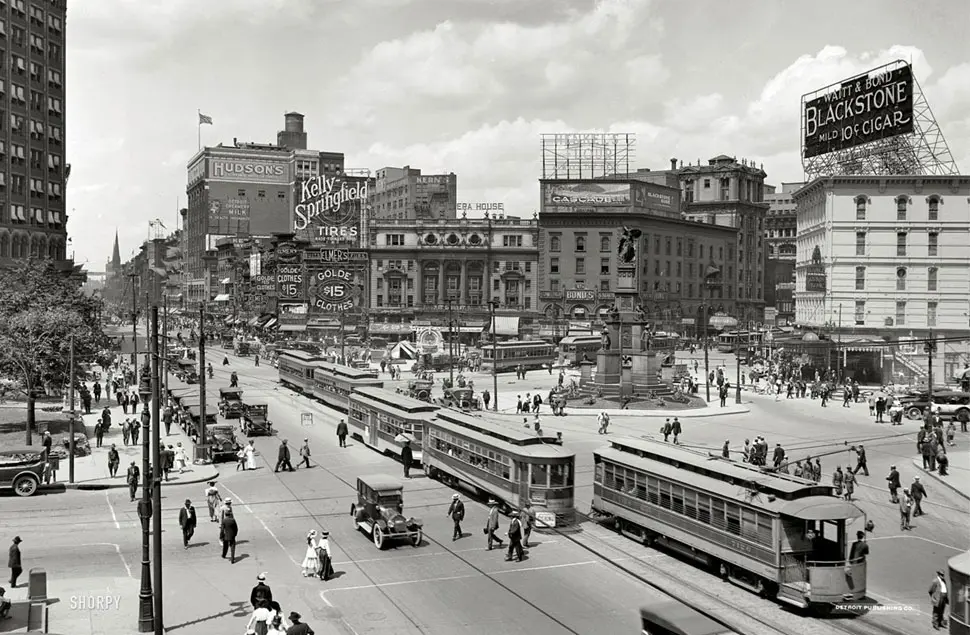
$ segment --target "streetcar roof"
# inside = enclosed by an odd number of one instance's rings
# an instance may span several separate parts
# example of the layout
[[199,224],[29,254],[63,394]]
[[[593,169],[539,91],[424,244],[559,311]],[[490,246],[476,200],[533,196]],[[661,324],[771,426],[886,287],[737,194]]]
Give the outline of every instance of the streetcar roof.
[[312,362],[319,361],[323,359],[321,356],[309,353],[305,351],[297,349],[286,349],[278,352],[280,357],[288,357],[305,362]]
[[376,371],[369,369],[357,369],[352,367],[335,364],[328,362],[320,361],[314,365],[315,369],[323,370],[336,377],[345,377],[351,379],[378,379],[378,375]]
[[390,492],[403,490],[403,484],[398,478],[383,474],[374,474],[370,475],[358,476],[358,481],[375,491],[382,492]]
[[779,512],[783,515],[806,520],[849,520],[865,516],[864,512],[853,503],[846,501],[842,501],[834,497],[816,496],[810,496],[786,502]]
[[597,335],[571,335],[565,337],[560,340],[559,344],[589,343],[602,342],[602,337]]
[[436,417],[429,424],[482,444],[504,450],[509,453],[536,458],[565,458],[574,457],[575,453],[564,448],[558,438],[536,436],[534,432],[528,434],[523,427],[518,428],[508,426],[508,422],[498,420],[494,417],[486,419],[482,417],[468,415],[452,410],[443,409],[438,412]]
[[673,465],[684,473],[681,479],[699,478],[705,480],[720,480],[730,483],[734,486],[747,484],[749,487],[790,500],[817,492],[821,486],[809,480],[784,473],[764,471],[756,466],[726,459],[707,451],[702,451],[649,438],[639,437],[619,437],[610,440],[611,445],[616,451],[632,457],[640,457],[645,461]]
[[961,573],[970,574],[970,550],[952,557],[948,562],[949,568]]
[[384,410],[391,410],[400,412],[404,415],[419,416],[426,416],[438,410],[438,406],[427,402],[415,399],[403,394],[394,393],[383,388],[373,387],[359,387],[354,389],[350,396],[351,401]]
[[715,621],[687,605],[680,602],[670,601],[663,601],[641,608],[641,618],[676,635],[732,635],[735,631]]

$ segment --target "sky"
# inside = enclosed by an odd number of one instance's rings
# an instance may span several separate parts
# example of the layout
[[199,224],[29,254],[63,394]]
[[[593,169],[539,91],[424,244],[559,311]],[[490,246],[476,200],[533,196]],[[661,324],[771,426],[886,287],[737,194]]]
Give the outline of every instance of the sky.
[[69,232],[76,261],[102,271],[118,229],[123,261],[149,236],[149,222],[157,218],[174,231],[179,207],[185,207],[186,164],[198,148],[197,111],[212,116],[214,125],[201,127],[203,146],[240,141],[274,142],[288,110],[305,114],[310,149],[345,152],[347,168],[418,167],[426,174],[457,173],[459,202],[502,202],[507,214],[530,217],[539,208],[540,134],[562,132],[630,132],[638,137],[632,168],[666,169],[672,157],[691,164],[724,154],[762,164],[771,185],[801,180],[799,123],[801,95],[893,60],[911,60],[918,80],[962,173],[970,172],[970,49],[965,42],[970,6],[963,0],[816,0],[812,3],[747,0],[285,0],[75,0],[68,4],[66,87]]

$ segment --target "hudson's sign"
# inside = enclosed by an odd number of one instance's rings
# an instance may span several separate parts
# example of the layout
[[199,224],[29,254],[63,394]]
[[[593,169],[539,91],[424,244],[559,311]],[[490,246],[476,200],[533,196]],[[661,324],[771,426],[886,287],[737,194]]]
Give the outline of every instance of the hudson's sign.
[[222,180],[277,183],[289,183],[287,166],[283,163],[250,159],[226,159],[212,158],[210,162],[210,178]]

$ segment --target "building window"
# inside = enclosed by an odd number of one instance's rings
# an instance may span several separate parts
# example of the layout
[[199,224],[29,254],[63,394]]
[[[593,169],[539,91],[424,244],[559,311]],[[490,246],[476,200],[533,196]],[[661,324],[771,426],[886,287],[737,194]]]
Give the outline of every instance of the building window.
[[855,325],[864,325],[865,321],[865,301],[855,301]]
[[905,325],[906,309],[906,301],[897,301],[895,311],[895,325],[900,326]]
[[938,270],[935,266],[928,269],[927,276],[927,291],[937,291],[938,285]]
[[404,234],[387,234],[385,237],[385,242],[386,246],[403,246],[405,241],[404,240]]
[[896,291],[905,291],[906,287],[906,280],[907,272],[905,268],[898,268],[896,271]]
[[550,274],[557,274],[560,272],[559,267],[559,258],[550,258]]
[[610,236],[600,236],[600,253],[608,253],[610,250]]
[[928,256],[938,256],[938,250],[939,234],[936,232],[930,232],[928,235]]
[[560,293],[560,281],[557,279],[550,279],[550,291],[553,293]]
[[710,189],[710,184],[711,186],[710,179],[706,177],[703,181],[703,188],[706,189]]
[[905,221],[907,218],[907,210],[908,200],[906,196],[900,196],[896,198],[897,214],[897,221]]
[[856,210],[856,220],[866,220],[867,197],[860,195],[855,198]]
[[672,241],[670,237],[666,237],[665,240],[665,255],[671,255],[672,243]]
[[522,235],[504,235],[503,238],[503,247],[522,247]]
[[678,257],[682,257],[683,251],[683,241],[681,238],[677,238],[676,245],[676,256]]
[[610,258],[601,258],[601,262],[600,273],[602,275],[610,275]]
[[559,236],[550,236],[550,252],[557,252],[561,251],[561,240]]
[[585,258],[577,258],[575,261],[575,273],[581,275],[586,273],[585,262]]
[[865,276],[866,268],[861,266],[855,268],[855,291],[863,291],[865,288]]
[[907,255],[907,236],[906,232],[897,232],[897,256],[903,257]]
[[866,232],[856,232],[855,255],[860,256],[865,256],[866,240]]
[[586,238],[581,236],[577,236],[576,239],[576,244],[575,242],[577,252],[586,252]]
[[725,201],[729,200],[730,196],[730,178],[721,178],[720,181],[720,200]]
[[684,183],[684,196],[683,198],[686,203],[692,203],[694,199],[694,180],[686,180]]
[[241,188],[237,190],[237,197],[241,198],[245,198],[246,196],[246,190]]
[[939,208],[940,200],[938,196],[934,196],[929,199],[928,206],[928,220],[938,220]]
[[927,326],[932,327],[937,326],[937,316],[938,302],[928,302],[927,307]]

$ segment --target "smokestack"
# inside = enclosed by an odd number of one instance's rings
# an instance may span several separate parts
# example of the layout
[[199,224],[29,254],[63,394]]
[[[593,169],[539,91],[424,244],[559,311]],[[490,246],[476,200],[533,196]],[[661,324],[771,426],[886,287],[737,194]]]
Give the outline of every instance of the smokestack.
[[671,158],[670,161],[670,169],[672,170],[676,170],[677,168],[677,159],[675,158]]

